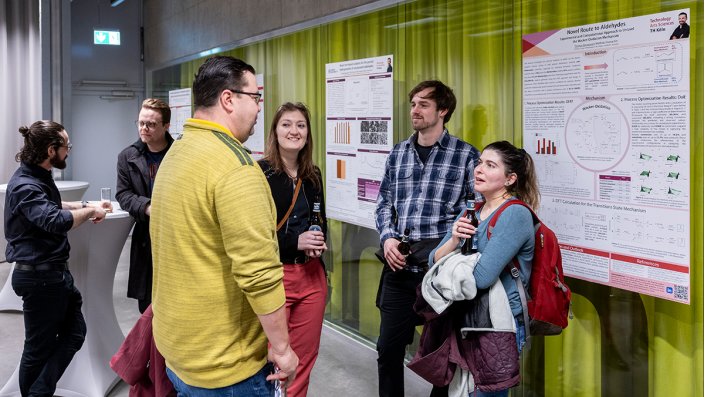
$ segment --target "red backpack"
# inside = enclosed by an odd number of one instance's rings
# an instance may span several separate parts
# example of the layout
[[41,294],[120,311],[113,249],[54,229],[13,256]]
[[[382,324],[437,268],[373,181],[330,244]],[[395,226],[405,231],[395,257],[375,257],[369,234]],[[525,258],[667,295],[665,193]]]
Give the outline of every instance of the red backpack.
[[527,204],[520,200],[514,199],[503,204],[495,213],[489,222],[487,234],[489,239],[493,228],[502,212],[511,205],[517,204],[526,207],[532,214],[535,227],[535,245],[528,294],[519,277],[518,261],[516,257],[507,267],[516,283],[521,298],[525,324],[531,325],[526,329],[527,338],[531,335],[558,335],[567,326],[570,309],[571,291],[565,283],[563,274],[561,254],[557,239],[553,231],[541,222],[534,212]]

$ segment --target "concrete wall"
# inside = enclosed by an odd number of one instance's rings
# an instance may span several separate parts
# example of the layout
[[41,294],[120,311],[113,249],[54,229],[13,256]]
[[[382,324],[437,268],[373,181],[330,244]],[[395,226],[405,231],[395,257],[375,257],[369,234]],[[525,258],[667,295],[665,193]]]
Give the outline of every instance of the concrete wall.
[[[70,4],[70,15],[65,15],[63,20],[70,23],[70,70],[66,71],[71,83],[70,94],[64,101],[65,124],[74,145],[64,179],[88,181],[90,186],[84,198],[98,199],[100,187],[115,187],[117,154],[138,137],[134,124],[144,95],[145,68],[154,69],[216,47],[226,47],[235,43],[336,13],[354,13],[365,7],[379,8],[397,2],[393,0],[277,0],[126,0],[118,7],[110,7],[109,0],[60,0],[65,8]],[[97,46],[93,44],[93,29],[120,29],[122,46]],[[128,83],[124,87],[80,84],[84,80],[119,80]],[[131,99],[105,99],[100,97],[111,95],[113,90],[127,90],[135,92]],[[144,25],[144,63],[141,59],[140,29]]]
[[[69,133],[73,146],[68,162],[70,169],[67,178],[89,182],[90,186],[84,197],[89,200],[100,199],[100,187],[113,187],[113,197],[115,190],[117,156],[120,151],[138,138],[137,129],[133,123],[137,118],[144,91],[144,68],[140,56],[140,35],[142,4],[141,0],[128,0],[117,7],[110,7],[109,0],[72,0],[71,5],[71,92]],[[99,46],[93,44],[93,29],[118,29],[121,33],[121,46]],[[134,97],[127,99],[104,99],[113,94],[113,90],[134,91]],[[104,84],[81,84],[85,80],[101,80],[124,81],[127,86],[112,86]]]
[[145,34],[145,61],[147,70],[158,69],[179,59],[192,56],[206,50],[223,46],[280,29],[361,6],[379,3],[395,3],[388,1],[358,0],[241,0],[237,1],[223,0],[144,0]]

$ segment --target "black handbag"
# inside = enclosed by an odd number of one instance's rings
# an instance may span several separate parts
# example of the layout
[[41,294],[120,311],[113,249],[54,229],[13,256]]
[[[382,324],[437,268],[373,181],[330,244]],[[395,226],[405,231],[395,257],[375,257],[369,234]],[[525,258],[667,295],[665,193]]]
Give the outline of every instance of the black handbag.
[[[410,253],[406,259],[407,266],[424,267],[428,267],[428,259],[430,254],[439,244],[442,240],[442,238],[435,238],[431,239],[427,239],[415,242],[410,242]],[[381,248],[375,252],[375,256],[386,266],[389,266],[384,256],[384,252],[383,248]]]

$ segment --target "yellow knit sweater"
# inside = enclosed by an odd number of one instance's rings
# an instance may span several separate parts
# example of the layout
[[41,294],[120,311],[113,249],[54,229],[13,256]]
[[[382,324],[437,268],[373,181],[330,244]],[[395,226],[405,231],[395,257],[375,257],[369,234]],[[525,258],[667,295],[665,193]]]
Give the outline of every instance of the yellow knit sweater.
[[258,165],[224,126],[204,120],[188,119],[181,139],[175,142],[161,164],[153,192],[150,226],[153,251],[153,327],[155,341],[169,368],[182,380],[192,386],[211,388],[229,386],[252,376],[265,365],[267,354],[267,340],[256,314],[269,314],[282,306],[285,301],[275,228],[276,211],[266,179]]

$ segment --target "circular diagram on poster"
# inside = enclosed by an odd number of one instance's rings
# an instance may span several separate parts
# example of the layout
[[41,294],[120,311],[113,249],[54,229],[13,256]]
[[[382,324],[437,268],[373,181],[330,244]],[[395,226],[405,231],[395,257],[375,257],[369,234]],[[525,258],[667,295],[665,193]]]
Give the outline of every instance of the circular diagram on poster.
[[618,107],[608,101],[590,101],[577,106],[569,116],[566,125],[565,136],[566,148],[573,161],[581,167],[590,171],[599,172],[609,170],[618,164],[626,155],[630,142],[629,126],[625,116]]

